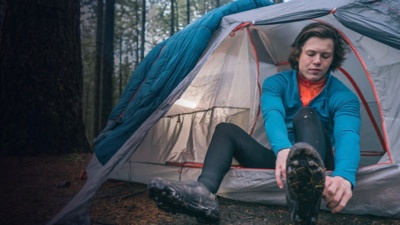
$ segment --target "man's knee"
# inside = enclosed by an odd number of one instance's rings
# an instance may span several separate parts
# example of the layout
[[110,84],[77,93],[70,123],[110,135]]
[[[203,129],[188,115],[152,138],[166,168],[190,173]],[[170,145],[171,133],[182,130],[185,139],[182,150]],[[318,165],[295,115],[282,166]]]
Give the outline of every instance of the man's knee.
[[293,118],[293,123],[295,124],[301,121],[304,121],[305,119],[309,121],[315,121],[319,120],[319,118],[316,112],[313,108],[309,107],[302,107],[295,115]]
[[218,134],[228,136],[238,134],[236,133],[240,132],[241,128],[234,124],[230,123],[222,122],[217,125],[215,129],[215,133]]
[[219,123],[216,127],[216,130],[225,130],[223,131],[227,130],[236,129],[237,125],[230,123],[224,122]]
[[295,117],[303,117],[307,115],[311,115],[316,114],[316,113],[315,109],[314,109],[310,107],[303,107],[301,108],[296,112]]

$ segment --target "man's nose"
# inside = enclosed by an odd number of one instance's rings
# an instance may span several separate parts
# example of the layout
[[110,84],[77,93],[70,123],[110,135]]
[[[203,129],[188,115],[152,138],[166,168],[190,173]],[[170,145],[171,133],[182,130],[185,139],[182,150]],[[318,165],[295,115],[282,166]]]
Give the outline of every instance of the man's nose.
[[315,55],[315,57],[313,59],[313,63],[317,65],[320,65],[321,63],[321,56],[317,55]]

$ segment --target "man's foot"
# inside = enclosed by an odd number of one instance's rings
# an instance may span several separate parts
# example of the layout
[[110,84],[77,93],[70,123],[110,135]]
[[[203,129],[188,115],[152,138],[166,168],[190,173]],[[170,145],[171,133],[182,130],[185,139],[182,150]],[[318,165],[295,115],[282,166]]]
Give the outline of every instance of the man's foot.
[[199,219],[207,221],[215,221],[219,220],[220,214],[219,207],[216,195],[209,192],[205,186],[201,183],[193,181],[184,183],[185,182],[177,182],[167,181],[160,178],[154,178],[148,185],[149,195],[156,201],[158,208],[168,212],[177,213],[183,213],[188,215],[197,217]]
[[295,224],[317,224],[318,214],[320,207],[322,193],[324,189],[325,178],[324,173],[325,169],[322,161],[317,151],[310,145],[306,143],[296,143],[290,150],[287,160],[287,183],[286,198],[292,222]]

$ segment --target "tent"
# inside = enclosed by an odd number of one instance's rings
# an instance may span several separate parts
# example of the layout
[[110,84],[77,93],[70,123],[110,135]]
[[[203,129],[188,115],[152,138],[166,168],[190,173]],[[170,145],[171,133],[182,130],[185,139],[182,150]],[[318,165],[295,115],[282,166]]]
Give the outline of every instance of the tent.
[[[213,11],[154,48],[134,72],[120,100],[111,113],[108,125],[95,140],[95,154],[87,168],[88,180],[83,188],[60,213],[47,224],[90,224],[88,213],[93,197],[103,182],[110,178],[145,183],[155,176],[173,180],[196,180],[200,173],[206,150],[216,125],[221,122],[235,123],[247,131],[260,142],[268,146],[268,140],[263,129],[263,119],[259,110],[260,86],[265,78],[279,71],[288,69],[287,57],[291,43],[302,27],[316,21],[333,25],[342,33],[352,50],[342,68],[333,74],[351,88],[360,97],[362,118],[361,137],[362,157],[352,198],[342,213],[365,214],[394,217],[400,217],[399,167],[400,159],[400,102],[397,98],[397,89],[400,84],[400,3],[396,0],[298,0],[277,4],[259,0],[238,0]],[[237,200],[279,205],[285,205],[285,192],[277,187],[273,169],[244,168],[233,161],[232,168],[222,182],[218,195]]]

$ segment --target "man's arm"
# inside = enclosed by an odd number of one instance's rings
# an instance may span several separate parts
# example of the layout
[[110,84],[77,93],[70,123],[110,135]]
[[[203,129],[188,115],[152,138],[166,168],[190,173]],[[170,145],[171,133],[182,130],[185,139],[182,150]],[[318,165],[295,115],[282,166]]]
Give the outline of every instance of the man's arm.
[[325,180],[325,187],[322,195],[327,203],[327,207],[331,209],[332,213],[336,213],[343,210],[352,196],[352,190],[356,184],[356,175],[360,159],[360,141],[359,132],[361,124],[359,110],[360,112],[360,104],[358,98],[349,90],[347,91],[342,91],[332,99],[334,104],[333,105],[334,116],[333,120],[334,124],[335,154],[335,169],[330,178],[328,175]]
[[356,182],[356,175],[360,160],[360,137],[359,135],[361,123],[360,114],[360,104],[358,98],[352,93],[346,93],[348,94],[338,95],[334,105],[334,119],[333,117],[334,129],[333,133],[335,144],[335,169],[332,174],[333,177],[339,176],[349,181],[354,189]]
[[263,86],[263,92],[261,98],[261,105],[262,113],[264,118],[265,126],[266,133],[270,142],[272,150],[275,152],[277,159],[276,158],[275,174],[278,186],[282,189],[284,185],[282,178],[286,179],[286,162],[287,158],[291,145],[291,143],[288,137],[288,133],[284,118],[285,116],[285,110],[283,104],[283,95],[285,91],[284,88],[287,82],[284,81],[282,77],[275,76],[269,78],[264,81]]
[[285,121],[286,112],[283,103],[285,88],[287,82],[282,76],[278,75],[273,76],[268,78],[263,82],[262,95],[260,100],[260,104],[262,113],[264,120],[264,127],[269,141],[272,149],[275,153],[277,155],[280,150],[291,147],[291,143],[288,137],[288,132]]

